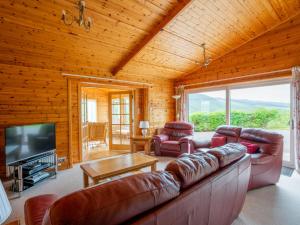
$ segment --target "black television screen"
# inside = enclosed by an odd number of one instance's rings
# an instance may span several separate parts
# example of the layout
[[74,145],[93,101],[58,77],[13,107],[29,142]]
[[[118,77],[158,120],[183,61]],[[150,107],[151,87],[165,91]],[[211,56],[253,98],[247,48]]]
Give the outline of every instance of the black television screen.
[[11,163],[26,159],[33,156],[52,150],[56,149],[55,136],[55,124],[51,123],[46,124],[35,124],[31,125],[17,126],[9,127],[5,129],[5,146],[6,160],[6,164],[11,164]]

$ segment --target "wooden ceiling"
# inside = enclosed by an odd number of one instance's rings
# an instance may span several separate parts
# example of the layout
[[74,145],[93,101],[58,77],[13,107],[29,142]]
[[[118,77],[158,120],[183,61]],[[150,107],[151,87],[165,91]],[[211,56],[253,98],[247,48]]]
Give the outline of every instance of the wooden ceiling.
[[143,50],[137,54],[135,58],[123,69],[129,72],[133,67],[146,66],[152,65],[159,75],[163,73],[170,78],[176,78],[193,70],[199,67],[198,62],[202,63],[202,51],[201,44],[206,43],[208,54],[213,60],[222,56],[236,48],[280,24],[298,13],[300,9],[300,1],[296,0],[281,1],[279,0],[194,0],[172,21],[157,35],[153,38]]
[[[190,2],[186,0],[86,0],[87,9],[86,14],[92,17],[94,22],[91,31],[87,32],[75,23],[70,26],[65,25],[61,19],[63,9],[71,11],[77,16],[76,0],[7,0],[0,2],[0,17],[1,31],[0,35],[1,63],[60,70],[66,72],[97,74],[105,76],[112,76],[111,72],[116,68],[123,68],[117,73],[116,78],[140,77],[147,80],[158,78],[174,79],[186,74],[198,67],[197,63],[202,60],[202,53],[201,44],[206,42],[208,55],[215,59],[227,53],[250,40],[258,36],[296,14],[300,9],[300,0],[194,0]],[[167,21],[166,25],[154,35],[153,31],[161,25],[163,21]],[[143,48],[135,52],[136,46],[140,45],[144,41]],[[133,58],[123,65],[122,61],[129,56]],[[175,8],[180,13],[171,15]]]

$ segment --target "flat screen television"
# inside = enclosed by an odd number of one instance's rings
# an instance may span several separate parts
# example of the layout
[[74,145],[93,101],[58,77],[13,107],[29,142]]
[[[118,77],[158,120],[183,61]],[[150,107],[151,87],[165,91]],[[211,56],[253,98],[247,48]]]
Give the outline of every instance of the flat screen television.
[[48,123],[46,124],[35,124],[31,125],[15,126],[9,127],[5,129],[5,144],[6,164],[8,165],[19,161],[24,160],[29,158],[55,149],[56,148],[55,131],[55,123]]

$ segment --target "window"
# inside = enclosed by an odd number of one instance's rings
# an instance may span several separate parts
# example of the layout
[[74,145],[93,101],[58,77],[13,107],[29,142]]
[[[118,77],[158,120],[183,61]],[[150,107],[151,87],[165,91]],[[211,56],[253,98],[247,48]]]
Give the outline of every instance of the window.
[[97,103],[96,99],[88,99],[87,104],[88,118],[88,122],[97,122]]
[[195,135],[200,138],[209,138],[213,135],[216,128],[220,125],[225,124],[253,128],[261,128],[274,131],[284,136],[284,151],[283,158],[287,165],[293,163],[293,147],[290,123],[291,101],[290,83],[285,81],[245,86],[231,86],[220,90],[202,91],[187,93],[187,105],[189,121],[195,125]]
[[189,105],[188,110],[189,108],[189,121],[195,125],[195,131],[199,138],[208,138],[213,135],[216,128],[221,125],[226,124],[226,90],[220,90],[218,91],[212,91],[189,94],[188,99]]

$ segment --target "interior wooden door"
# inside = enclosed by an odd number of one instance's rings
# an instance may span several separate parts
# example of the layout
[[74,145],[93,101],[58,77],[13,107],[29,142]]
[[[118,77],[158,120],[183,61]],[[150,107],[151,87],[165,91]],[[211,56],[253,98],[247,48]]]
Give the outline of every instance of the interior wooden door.
[[109,98],[109,115],[110,139],[109,137],[110,150],[130,150],[130,137],[132,133],[132,92],[125,91],[127,92],[120,92],[110,93]]
[[88,120],[87,95],[86,93],[82,92],[81,97],[81,131],[82,149],[82,159],[83,161],[87,160],[88,156]]

